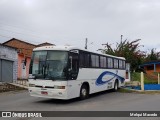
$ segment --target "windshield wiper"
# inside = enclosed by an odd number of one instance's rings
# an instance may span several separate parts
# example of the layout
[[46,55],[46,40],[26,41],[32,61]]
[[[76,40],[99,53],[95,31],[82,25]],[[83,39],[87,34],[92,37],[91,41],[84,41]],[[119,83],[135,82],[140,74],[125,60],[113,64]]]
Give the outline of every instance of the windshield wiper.
[[45,76],[45,78],[43,79],[48,80],[53,80],[54,82],[55,78],[50,76]]
[[51,77],[49,78],[53,81],[57,80],[53,77]]
[[37,78],[37,76],[34,76],[34,80],[38,79]]

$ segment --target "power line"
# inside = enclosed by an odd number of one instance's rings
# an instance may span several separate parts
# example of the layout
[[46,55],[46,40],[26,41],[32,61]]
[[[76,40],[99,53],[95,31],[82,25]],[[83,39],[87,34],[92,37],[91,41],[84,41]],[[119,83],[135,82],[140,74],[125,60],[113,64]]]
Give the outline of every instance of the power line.
[[[0,21],[0,25],[1,25],[5,26],[3,25],[16,28],[25,30],[26,31],[35,32],[35,31],[24,28],[18,26],[10,25]],[[43,34],[41,33],[39,32],[39,34]]]
[[[28,35],[26,36],[30,35],[28,36],[31,37],[43,39],[49,39],[47,40],[51,41],[51,38],[47,38],[39,36],[33,34],[27,33],[26,34],[24,33],[18,32],[14,30],[10,30],[2,28],[0,28],[0,30],[2,30],[14,33],[19,34],[24,36]],[[71,41],[74,42],[76,41],[74,40],[66,40],[64,41],[71,42]],[[54,40],[56,42],[60,42],[58,40]],[[81,40],[76,40],[77,41],[83,41]]]
[[7,29],[0,28],[2,30],[15,33],[18,34],[26,36],[27,35],[37,38],[41,38],[41,39],[43,38],[32,34],[26,34],[15,31],[11,30],[7,30]]
[[[29,35],[36,38],[40,38],[40,39],[51,39],[51,37],[46,37],[46,36],[39,36],[43,34],[39,32],[38,34],[40,34],[38,36],[36,34],[33,34],[33,32],[35,33],[35,31],[32,30],[29,30],[25,28],[21,28],[21,27],[13,26],[13,25],[10,25],[0,21],[0,25],[5,27],[8,26],[12,28],[12,30],[4,29],[3,28],[0,28],[1,30],[9,31],[9,32],[13,32],[17,34],[21,34],[21,35]],[[20,29],[24,31],[27,31],[27,32],[32,32],[32,34],[28,33],[27,34],[21,33],[14,30],[13,29]],[[55,39],[54,41],[56,41]],[[5,25],[4,25],[5,24]],[[37,32],[36,32],[37,33]]]
[[[24,29],[19,27],[11,26],[11,25],[2,25],[1,23],[0,26],[5,27],[5,28],[9,28],[10,29],[11,28],[12,29],[12,32],[15,32],[19,34],[23,34],[23,33],[17,32],[18,29],[20,31],[28,32],[28,34],[35,37],[42,38],[42,37],[46,39],[46,38],[48,39],[47,37],[44,36],[38,37],[43,34],[42,33],[38,33],[38,34],[33,34],[33,32],[35,33],[37,33],[37,32],[34,31],[32,30]],[[8,29],[0,28],[6,31],[11,31],[11,30],[8,30]],[[8,27],[8,26],[10,26]],[[14,31],[13,30],[14,29]],[[16,30],[15,30],[16,29]],[[20,30],[19,29],[20,29]],[[30,33],[29,32],[30,32]],[[32,33],[31,32],[32,32]],[[31,33],[31,34],[30,34]]]
[[[32,33],[32,34],[29,33],[27,34],[36,38],[47,39],[51,40],[53,38],[51,36],[47,37],[46,38],[46,34],[45,36],[36,36],[39,34],[42,35],[42,33],[38,31],[38,32],[37,31],[35,32],[35,31],[24,28],[18,27],[19,26],[10,25],[0,21],[0,25],[6,27],[7,26],[12,27],[10,28],[20,29],[24,31],[26,31],[30,32],[38,33],[38,34],[37,35]],[[26,35],[23,33],[21,33],[14,30],[13,32],[13,29],[11,30],[6,30],[5,28],[5,31],[9,31],[19,34]],[[73,42],[76,40],[70,40],[68,41],[73,41]],[[59,41],[55,40],[53,41],[57,41],[57,42]],[[81,41],[83,40],[79,40],[77,41]],[[1,27],[0,29],[2,29]],[[5,25],[4,26],[4,24],[5,24]],[[3,30],[4,30],[4,29],[3,28]],[[49,35],[47,35],[47,36],[48,36]],[[66,41],[67,41],[67,40],[66,39]]]
[[[12,37],[4,35],[0,35],[1,37],[10,38],[11,39],[12,38],[16,38],[21,40],[21,38],[17,37],[13,37],[12,35]],[[24,40],[24,39],[22,40],[30,43],[39,44],[39,42],[32,41]]]
[[[0,28],[2,30],[14,33],[19,34],[25,36],[27,35],[28,38],[28,36],[31,37],[38,38],[43,39],[44,39],[44,38],[32,35],[28,34],[28,35],[26,33],[26,35],[22,33],[15,31],[4,29]],[[33,41],[29,41],[25,40],[25,41],[34,43],[39,44],[40,42]],[[0,35],[6,37],[8,36]],[[14,38],[12,37],[7,37],[10,38]],[[17,36],[16,38],[18,39]],[[53,40],[56,41],[58,40]],[[48,38],[48,40],[49,40],[49,39]]]
[[8,38],[12,38],[13,37],[3,36],[5,35],[0,35],[2,37]]
[[[50,37],[38,36],[32,33],[33,34],[27,33],[22,33],[16,30],[13,30],[14,29],[20,29],[24,31],[25,32],[26,31],[30,32],[34,32],[36,31],[21,28],[16,26],[10,25],[0,21],[0,25],[5,27],[8,26],[12,28],[12,30],[11,29],[7,30],[9,29],[0,28],[2,30],[14,33],[19,34],[24,36],[28,35],[26,36],[37,38],[44,39],[48,39],[50,41],[53,39]],[[72,43],[78,41],[83,41],[81,40],[75,40],[77,41],[73,40],[62,40],[65,41],[71,44]],[[12,38],[14,37],[10,37],[2,35],[1,36],[1,37]],[[58,40],[54,40],[56,43],[56,41],[59,42]],[[43,33],[39,33],[37,34],[41,34]]]

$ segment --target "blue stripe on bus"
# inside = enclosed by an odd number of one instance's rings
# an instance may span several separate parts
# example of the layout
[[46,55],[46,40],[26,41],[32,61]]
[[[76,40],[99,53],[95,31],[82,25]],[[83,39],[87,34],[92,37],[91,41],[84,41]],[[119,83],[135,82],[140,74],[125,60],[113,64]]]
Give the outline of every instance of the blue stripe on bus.
[[[118,70],[116,74],[112,72],[106,71],[104,72],[98,77],[96,81],[96,85],[99,86],[107,83],[111,81],[115,78],[116,78],[122,82],[120,83],[123,83],[125,79],[122,77],[118,75],[117,76]],[[106,75],[112,75],[113,77],[112,78],[105,81],[102,80],[102,78]]]

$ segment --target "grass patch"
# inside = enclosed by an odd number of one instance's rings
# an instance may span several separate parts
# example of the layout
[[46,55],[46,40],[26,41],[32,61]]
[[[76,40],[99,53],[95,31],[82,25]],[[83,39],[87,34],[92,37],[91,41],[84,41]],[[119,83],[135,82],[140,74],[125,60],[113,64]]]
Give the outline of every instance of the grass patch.
[[132,93],[133,91],[128,89],[120,88],[119,90],[118,88],[118,92],[127,93]]
[[[156,75],[158,74],[154,73],[155,76],[149,75],[144,73],[144,84],[157,84],[158,82],[157,77],[156,79]],[[140,73],[136,72],[132,72],[134,73],[131,73],[131,81],[139,81],[139,83],[141,78],[139,77],[141,76]]]

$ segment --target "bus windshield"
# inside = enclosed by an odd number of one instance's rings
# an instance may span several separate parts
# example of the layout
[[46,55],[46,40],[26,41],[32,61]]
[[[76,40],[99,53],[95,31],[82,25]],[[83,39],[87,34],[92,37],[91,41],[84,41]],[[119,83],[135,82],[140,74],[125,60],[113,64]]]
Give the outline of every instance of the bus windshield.
[[64,51],[34,51],[32,57],[30,66],[30,70],[29,73],[31,74],[33,74],[31,75],[35,77],[35,79],[39,79],[62,80],[66,79],[66,75],[65,71],[67,66],[68,56],[68,52]]

